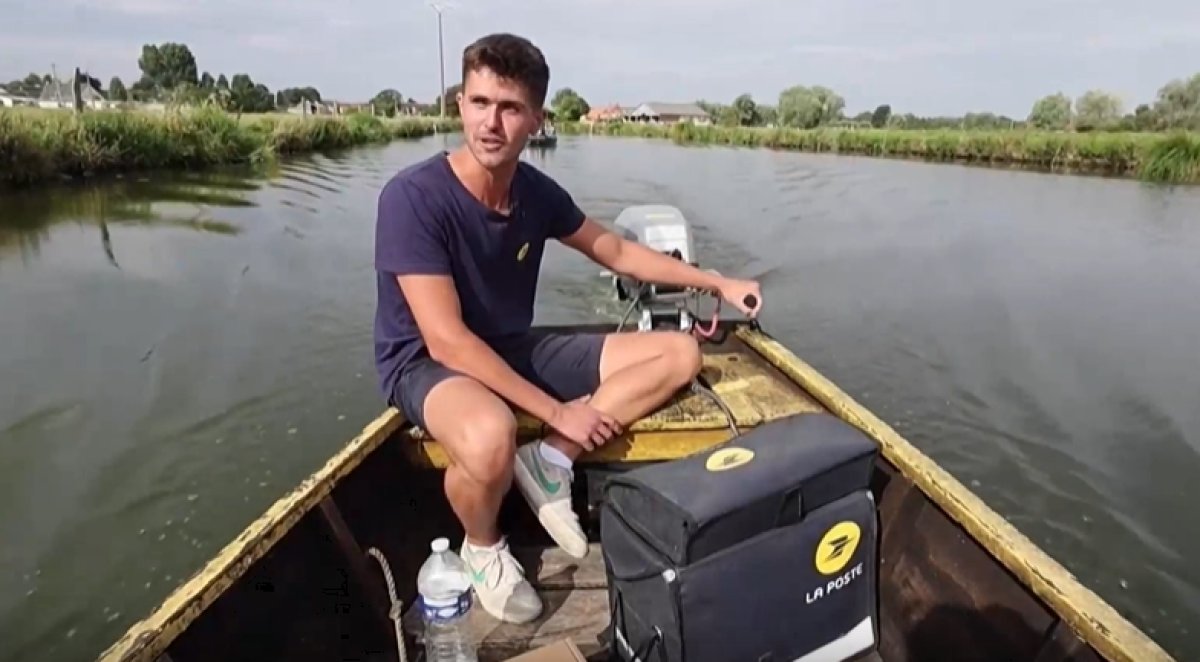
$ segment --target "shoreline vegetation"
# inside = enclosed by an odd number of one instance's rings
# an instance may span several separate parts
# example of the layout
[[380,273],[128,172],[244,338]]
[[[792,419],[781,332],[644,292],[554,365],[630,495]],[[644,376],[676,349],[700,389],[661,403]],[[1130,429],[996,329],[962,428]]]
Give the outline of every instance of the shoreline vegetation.
[[983,130],[977,129],[912,129],[821,127],[812,129],[707,125],[684,123],[666,125],[623,122],[601,123],[563,122],[557,128],[561,134],[609,136],[666,139],[682,145],[716,145],[907,159],[946,163],[965,163],[997,167],[1013,167],[1061,173],[1097,174],[1137,178],[1144,181],[1181,184],[1200,184],[1200,132],[1067,132],[1030,129]]
[[[0,186],[21,187],[44,182],[121,172],[161,169],[197,169],[220,165],[269,163],[285,155],[354,147],[461,130],[461,119],[416,116],[390,119],[359,112],[341,116],[301,116],[278,113],[236,115],[215,107],[185,108],[158,113],[120,110],[91,110],[78,114],[62,110],[0,109]],[[914,129],[839,127],[800,128],[674,124],[558,122],[558,133],[664,139],[683,145],[718,145],[1020,168],[1041,171],[1129,177],[1159,183],[1200,184],[1200,132],[1068,132],[1031,129]]]
[[44,182],[113,173],[161,169],[193,169],[247,163],[268,163],[284,155],[345,148],[456,131],[461,127],[458,119],[430,117],[383,118],[362,112],[340,116],[298,116],[279,113],[237,115],[212,107],[171,110],[159,113],[116,110],[90,110],[79,114],[64,110],[20,109],[0,109],[0,187],[21,187]]

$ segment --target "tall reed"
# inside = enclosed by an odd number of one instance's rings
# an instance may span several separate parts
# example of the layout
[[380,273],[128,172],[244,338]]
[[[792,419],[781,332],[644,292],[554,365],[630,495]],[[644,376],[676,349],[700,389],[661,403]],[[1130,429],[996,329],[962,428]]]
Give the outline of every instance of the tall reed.
[[1200,134],[1116,133],[1074,133],[1025,130],[1002,131],[941,129],[925,130],[816,128],[811,130],[780,128],[701,126],[691,124],[655,125],[632,123],[601,124],[592,127],[579,123],[567,123],[558,127],[561,133],[668,139],[680,144],[726,145],[810,152],[921,159],[929,161],[1024,167],[1062,172],[1082,172],[1139,177],[1148,181],[1200,183]]
[[212,107],[159,113],[128,111],[95,111],[79,114],[63,111],[28,109],[0,109],[0,184],[26,185],[59,177],[73,177],[110,172],[162,168],[201,168],[213,165],[268,160],[280,155],[342,148],[456,130],[455,123],[422,118],[385,120],[367,115],[351,115],[347,117],[293,117],[285,115],[247,115],[240,118]]

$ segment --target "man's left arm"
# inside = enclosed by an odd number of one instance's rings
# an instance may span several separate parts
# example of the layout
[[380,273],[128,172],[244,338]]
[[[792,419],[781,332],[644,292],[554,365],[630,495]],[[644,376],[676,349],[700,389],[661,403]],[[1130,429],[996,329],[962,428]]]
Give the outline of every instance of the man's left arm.
[[[643,282],[687,287],[719,293],[726,300],[751,317],[756,316],[763,303],[759,284],[754,281],[733,279],[699,269],[685,262],[633,241],[628,240],[609,230],[591,218],[585,218],[576,231],[561,238],[562,243],[573,248],[614,273],[631,277]],[[743,300],[752,293],[757,301],[753,307],[747,307]]]

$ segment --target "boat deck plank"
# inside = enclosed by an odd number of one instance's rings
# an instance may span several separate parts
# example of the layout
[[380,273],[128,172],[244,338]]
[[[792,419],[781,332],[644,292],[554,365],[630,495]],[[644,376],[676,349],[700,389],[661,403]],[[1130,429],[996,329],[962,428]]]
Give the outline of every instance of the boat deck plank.
[[543,548],[527,546],[512,548],[513,555],[525,569],[534,587],[540,589],[606,589],[607,583],[602,551],[600,543],[590,543],[588,555],[581,559],[571,557],[556,546]]

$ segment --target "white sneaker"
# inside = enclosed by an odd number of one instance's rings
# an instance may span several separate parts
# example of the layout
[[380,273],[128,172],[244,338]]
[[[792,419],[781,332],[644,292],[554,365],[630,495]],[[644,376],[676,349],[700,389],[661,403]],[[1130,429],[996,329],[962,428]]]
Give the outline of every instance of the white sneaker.
[[502,621],[520,624],[532,621],[542,613],[542,602],[530,583],[525,579],[524,571],[510,552],[506,538],[489,548],[479,548],[464,542],[460,552],[479,602],[488,613]]
[[571,484],[574,476],[571,471],[546,460],[540,452],[541,440],[523,445],[517,449],[514,473],[519,490],[553,540],[568,554],[576,558],[584,558],[588,551],[588,541],[571,506]]

